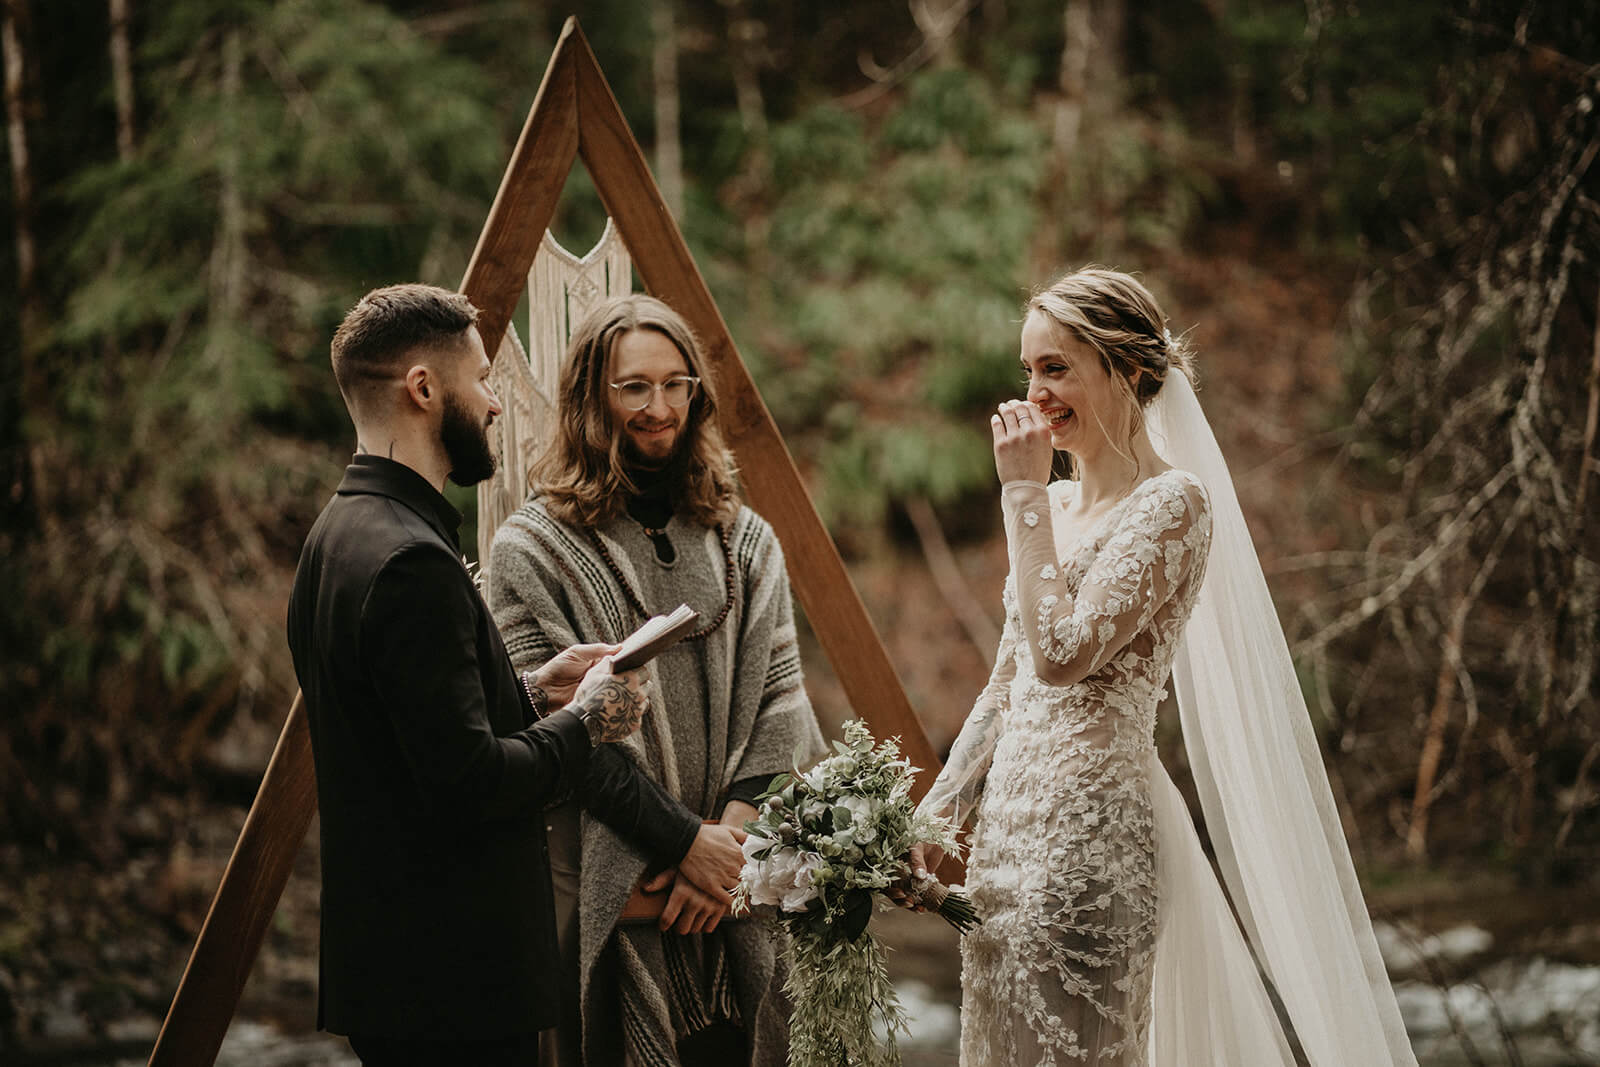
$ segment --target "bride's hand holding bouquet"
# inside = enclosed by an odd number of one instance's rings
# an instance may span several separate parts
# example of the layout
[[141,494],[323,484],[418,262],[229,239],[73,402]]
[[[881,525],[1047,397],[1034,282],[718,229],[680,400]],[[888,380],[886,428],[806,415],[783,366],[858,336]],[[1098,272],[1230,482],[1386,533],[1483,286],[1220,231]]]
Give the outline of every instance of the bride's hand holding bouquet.
[[[907,872],[900,884],[886,890],[885,895],[895,904],[906,909],[921,912],[932,908],[942,915],[951,890],[937,879],[937,872],[946,854],[945,849],[934,843],[925,842],[912,845],[906,857]],[[946,918],[964,932],[970,927]]]

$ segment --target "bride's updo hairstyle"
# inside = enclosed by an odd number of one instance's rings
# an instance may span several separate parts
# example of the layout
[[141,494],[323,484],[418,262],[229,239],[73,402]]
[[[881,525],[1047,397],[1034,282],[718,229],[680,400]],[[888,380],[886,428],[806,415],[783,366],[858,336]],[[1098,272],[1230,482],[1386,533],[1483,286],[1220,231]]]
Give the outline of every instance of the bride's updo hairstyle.
[[1046,315],[1057,329],[1066,331],[1098,352],[1103,368],[1128,399],[1128,407],[1119,413],[1093,413],[1098,421],[1111,414],[1119,425],[1117,433],[1102,425],[1113,444],[1130,445],[1144,408],[1156,397],[1170,372],[1178,372],[1195,382],[1194,362],[1185,344],[1166,329],[1166,318],[1154,297],[1143,284],[1127,273],[1091,266],[1068,273],[1030,298],[1026,309]]
[[1096,350],[1107,373],[1128,388],[1130,396],[1141,409],[1156,397],[1169,371],[1175,369],[1195,381],[1192,357],[1184,344],[1166,330],[1166,319],[1154,297],[1142,283],[1126,273],[1091,266],[1069,273],[1037,293],[1028,301],[1028,310],[1041,312]]

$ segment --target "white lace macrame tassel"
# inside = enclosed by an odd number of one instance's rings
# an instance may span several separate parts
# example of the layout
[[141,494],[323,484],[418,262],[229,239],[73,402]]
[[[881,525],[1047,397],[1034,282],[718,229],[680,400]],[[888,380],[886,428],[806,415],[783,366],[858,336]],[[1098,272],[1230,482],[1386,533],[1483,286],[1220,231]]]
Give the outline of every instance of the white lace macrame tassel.
[[632,262],[619,231],[609,217],[598,243],[581,258],[566,250],[547,230],[528,276],[530,312],[529,349],[525,353],[514,326],[509,326],[493,364],[490,381],[504,409],[490,430],[491,444],[500,460],[495,476],[478,487],[478,553],[485,573],[495,530],[527,498],[529,470],[554,431],[558,402],[557,391],[560,367],[573,328],[599,301],[632,292]]

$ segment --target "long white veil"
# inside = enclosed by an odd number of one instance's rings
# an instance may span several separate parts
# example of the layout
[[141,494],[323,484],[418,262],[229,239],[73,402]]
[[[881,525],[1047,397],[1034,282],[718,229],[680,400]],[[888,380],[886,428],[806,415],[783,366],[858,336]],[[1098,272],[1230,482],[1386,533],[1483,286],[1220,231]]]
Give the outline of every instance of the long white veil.
[[[1152,443],[1168,463],[1197,475],[1208,491],[1213,514],[1213,535],[1206,576],[1174,662],[1173,673],[1186,747],[1211,840],[1234,907],[1312,1067],[1416,1065],[1414,1056],[1374,937],[1298,679],[1222,453],[1185,375],[1171,373],[1146,417]],[[1166,983],[1168,998],[1193,996],[1194,971]],[[1184,1039],[1162,1020],[1172,1017],[1157,1008],[1156,1044]],[[1203,968],[1202,952],[1169,953]],[[1164,906],[1184,907],[1183,899],[1164,898]]]

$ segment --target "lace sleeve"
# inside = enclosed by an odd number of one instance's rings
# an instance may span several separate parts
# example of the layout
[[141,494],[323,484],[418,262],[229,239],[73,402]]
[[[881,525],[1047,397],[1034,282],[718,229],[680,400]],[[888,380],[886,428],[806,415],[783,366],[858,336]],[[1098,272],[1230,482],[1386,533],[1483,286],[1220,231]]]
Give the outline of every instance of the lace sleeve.
[[1163,477],[1162,483],[1141,489],[1119,519],[1075,591],[1070,590],[1059,569],[1054,540],[1052,510],[1045,485],[1035,482],[1010,482],[1002,490],[1003,509],[1020,614],[1037,677],[1049,685],[1071,685],[1093,674],[1145,627],[1190,571],[1203,563],[1210,533],[1208,505],[1199,484],[1182,477]]
[[958,828],[969,820],[981,796],[996,744],[1003,730],[1011,683],[1016,671],[1015,656],[1018,640],[1013,611],[1008,603],[1005,623],[994,667],[988,682],[979,695],[952,747],[949,759],[919,806],[919,810],[949,817]]

